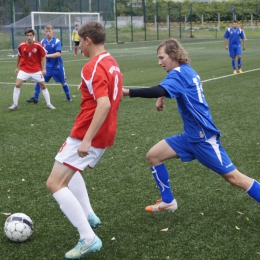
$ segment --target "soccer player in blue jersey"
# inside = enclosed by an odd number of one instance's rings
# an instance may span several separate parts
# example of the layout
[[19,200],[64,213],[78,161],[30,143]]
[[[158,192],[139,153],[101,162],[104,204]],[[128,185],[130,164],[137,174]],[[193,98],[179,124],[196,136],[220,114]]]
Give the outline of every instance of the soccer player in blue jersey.
[[[233,74],[242,73],[243,73],[241,68],[242,66],[242,54],[240,38],[242,39],[243,49],[244,51],[246,47],[244,31],[238,27],[237,21],[233,21],[233,26],[227,29],[225,33],[224,38],[226,50],[229,50],[229,56],[231,57],[232,61]],[[237,64],[238,68],[236,68],[236,56],[237,58]]]
[[[70,94],[70,90],[66,80],[65,72],[62,59],[61,54],[62,49],[60,40],[53,36],[53,26],[51,25],[46,25],[44,29],[46,37],[41,42],[41,43],[46,50],[47,51],[46,60],[46,69],[47,73],[44,75],[45,81],[45,82],[49,82],[49,81],[52,77],[56,82],[60,82],[62,86],[66,96],[67,101],[71,102],[72,100]],[[39,96],[40,92],[40,88],[39,84],[36,84],[35,89],[34,97],[31,98],[26,100],[29,103],[38,103]]]
[[201,163],[218,174],[231,184],[239,187],[246,191],[251,197],[260,202],[260,184],[256,181],[238,171],[223,147],[220,142],[220,132],[213,122],[209,107],[205,99],[199,75],[192,68],[189,64],[190,61],[187,53],[176,39],[167,39],[159,45],[157,52],[159,63],[167,73],[165,79],[161,81],[158,86],[148,88],[132,89],[123,89],[123,96],[150,98],[157,98],[156,107],[158,111],[164,110],[164,98],[176,98],[179,113],[182,117],[184,132],[178,135],[168,137],[160,141],[149,150],[146,156],[153,176],[161,194],[161,198],[154,204],[146,207],[146,212],[171,211],[177,210],[177,203],[171,190],[168,171],[164,162],[168,159],[179,158],[184,162],[188,162],[196,159]]

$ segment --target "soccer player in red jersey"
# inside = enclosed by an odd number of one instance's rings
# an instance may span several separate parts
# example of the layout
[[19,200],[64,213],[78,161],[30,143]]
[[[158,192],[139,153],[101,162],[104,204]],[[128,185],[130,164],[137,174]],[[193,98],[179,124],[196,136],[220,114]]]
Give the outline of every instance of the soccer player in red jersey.
[[55,162],[51,173],[47,181],[47,188],[52,193],[54,198],[59,204],[62,211],[79,232],[80,238],[78,244],[64,255],[68,259],[78,259],[91,252],[99,251],[102,246],[102,242],[93,231],[100,226],[101,222],[94,212],[90,204],[86,187],[83,178],[80,173],[87,167],[93,168],[105,152],[106,148],[113,145],[116,133],[117,117],[120,102],[122,98],[122,86],[123,76],[116,61],[104,48],[106,34],[105,29],[99,22],[86,22],[79,30],[80,47],[85,56],[90,58],[81,71],[81,83],[80,88],[82,95],[81,109],[76,119],[70,135],[60,149],[55,158]]
[[20,43],[18,47],[18,53],[15,72],[17,75],[16,83],[14,88],[13,97],[13,105],[9,107],[9,110],[13,110],[18,108],[18,102],[20,93],[20,89],[24,81],[30,78],[34,81],[39,83],[43,94],[47,104],[47,107],[51,109],[56,109],[50,102],[50,96],[47,88],[46,87],[43,75],[46,74],[46,52],[40,43],[34,40],[35,33],[33,29],[29,28],[25,30],[25,36],[26,40]]

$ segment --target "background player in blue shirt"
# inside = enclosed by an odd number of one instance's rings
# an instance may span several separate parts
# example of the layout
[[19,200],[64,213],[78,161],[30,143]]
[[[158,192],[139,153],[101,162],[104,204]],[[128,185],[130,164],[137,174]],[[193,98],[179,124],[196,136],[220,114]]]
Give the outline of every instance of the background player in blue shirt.
[[176,39],[167,39],[159,45],[157,52],[159,63],[165,70],[168,73],[164,80],[157,86],[148,88],[132,89],[123,89],[124,96],[150,98],[157,98],[156,107],[158,111],[164,110],[164,98],[176,98],[178,109],[182,119],[184,128],[184,132],[178,135],[165,138],[152,147],[148,152],[146,157],[150,166],[153,176],[161,194],[161,198],[154,204],[146,207],[146,212],[156,212],[164,210],[169,211],[175,211],[177,208],[177,203],[172,193],[169,180],[169,174],[164,162],[166,159],[179,158],[184,162],[188,162],[196,159],[201,163],[218,174],[231,184],[239,187],[246,191],[251,197],[260,202],[260,184],[256,181],[238,171],[230,159],[220,142],[220,132],[214,124],[209,108],[204,96],[200,78],[196,72],[189,65],[190,60],[187,53]]
[[[233,70],[233,74],[242,73],[241,66],[242,68],[242,54],[240,38],[242,39],[243,46],[243,50],[245,50],[246,46],[245,41],[245,36],[243,30],[237,27],[238,26],[237,21],[233,21],[233,26],[227,29],[224,36],[226,49],[229,50],[229,55],[232,59],[232,67],[234,71]],[[238,59],[237,61],[238,69],[236,69],[236,55]]]
[[[53,26],[51,25],[46,25],[44,29],[46,37],[41,42],[43,46],[46,50],[47,51],[46,60],[46,69],[47,73],[44,75],[45,81],[46,82],[50,82],[48,81],[52,78],[52,76],[55,81],[56,82],[60,82],[62,86],[66,96],[67,101],[71,102],[72,100],[71,99],[69,87],[66,81],[65,71],[63,65],[63,63],[61,55],[61,51],[62,49],[60,40],[53,36]],[[39,84],[36,84],[35,89],[34,97],[31,98],[26,100],[27,102],[32,103],[38,103],[39,96],[40,92],[40,88]]]

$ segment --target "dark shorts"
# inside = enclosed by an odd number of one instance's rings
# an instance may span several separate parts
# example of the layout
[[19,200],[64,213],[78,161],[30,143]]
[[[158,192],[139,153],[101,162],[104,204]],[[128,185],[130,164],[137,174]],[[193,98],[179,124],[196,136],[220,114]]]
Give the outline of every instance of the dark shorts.
[[48,81],[52,78],[56,81],[54,82],[65,83],[66,81],[65,71],[63,67],[59,69],[52,69],[54,70],[48,69],[46,74],[44,76],[45,82],[50,82]]
[[74,46],[77,47],[79,46],[79,41],[74,41]]
[[166,138],[164,139],[174,151],[179,155],[180,159],[184,162],[188,162],[196,159],[202,164],[208,168],[220,174],[225,174],[230,172],[236,169],[225,150],[220,143],[219,137],[215,136],[211,137],[209,140],[202,142],[194,143],[188,142],[187,138],[185,134],[181,134],[179,135]]
[[231,58],[234,57],[242,55],[242,53],[241,46],[234,47],[230,46],[232,47],[229,47],[229,55]]

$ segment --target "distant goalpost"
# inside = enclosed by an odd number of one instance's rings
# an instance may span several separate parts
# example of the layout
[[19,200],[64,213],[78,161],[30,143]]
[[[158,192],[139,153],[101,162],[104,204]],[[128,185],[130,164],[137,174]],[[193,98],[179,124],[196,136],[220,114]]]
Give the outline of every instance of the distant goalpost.
[[60,36],[56,36],[61,40],[62,45],[67,47],[68,45],[70,51],[72,51],[72,42],[71,37],[75,24],[79,24],[79,26],[89,21],[96,21],[100,22],[100,13],[90,13],[68,12],[31,12],[31,27],[37,32],[37,36],[39,41],[45,37],[44,32],[44,28],[48,23],[54,27],[55,35],[59,32]]

